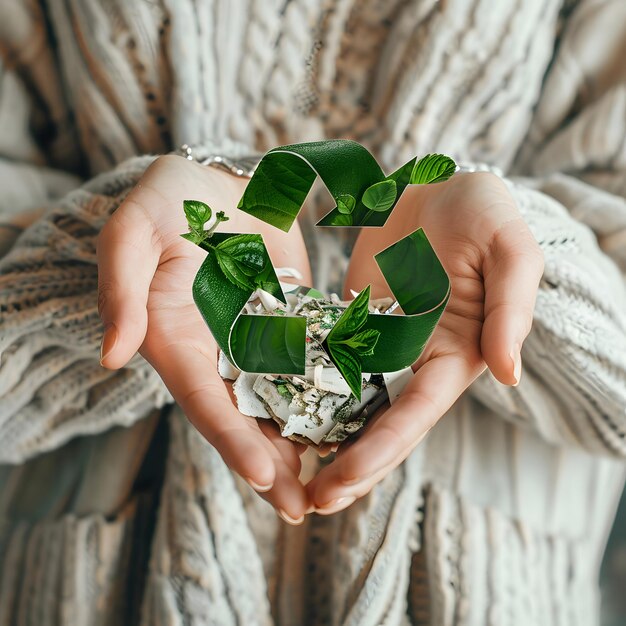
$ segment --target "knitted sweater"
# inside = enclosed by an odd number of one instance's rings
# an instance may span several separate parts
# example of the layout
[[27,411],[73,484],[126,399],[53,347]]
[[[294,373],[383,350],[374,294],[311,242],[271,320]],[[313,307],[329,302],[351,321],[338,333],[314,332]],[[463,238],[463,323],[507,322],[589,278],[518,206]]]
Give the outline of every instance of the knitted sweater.
[[[595,624],[598,611],[597,570],[624,478],[626,447],[626,100],[626,5],[620,0],[494,2],[486,0],[25,0],[0,6],[0,369],[0,625],[197,624],[395,626],[414,624],[510,625]],[[503,387],[487,372],[475,382],[404,463],[351,508],[330,517],[310,516],[301,528],[284,525],[186,421],[156,373],[137,355],[122,371],[106,371],[97,364],[101,329],[97,311],[95,241],[100,229],[155,155],[189,142],[201,151],[230,154],[325,137],[346,137],[365,143],[388,170],[415,155],[441,150],[462,161],[484,162],[504,170],[521,212],[544,251],[546,270],[538,293],[533,329],[523,348],[524,375],[518,388]],[[341,244],[308,227],[326,207],[315,197],[304,220],[319,289],[337,281],[330,268],[346,266]]]

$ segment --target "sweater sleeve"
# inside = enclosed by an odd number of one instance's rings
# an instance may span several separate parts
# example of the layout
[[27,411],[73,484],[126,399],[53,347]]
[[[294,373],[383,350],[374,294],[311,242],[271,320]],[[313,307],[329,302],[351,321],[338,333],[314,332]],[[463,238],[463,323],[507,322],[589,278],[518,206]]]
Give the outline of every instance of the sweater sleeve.
[[138,354],[122,370],[110,371],[99,366],[99,346],[102,330],[97,308],[96,237],[109,216],[137,181],[153,157],[139,157],[127,161],[111,172],[100,175],[58,201],[21,235],[11,250],[0,263],[0,463],[19,463],[40,453],[57,447],[75,436],[98,433],[117,425],[128,426],[172,399],[155,371]]
[[626,293],[624,277],[617,264],[601,249],[597,237],[589,227],[573,217],[578,202],[605,214],[606,225],[612,222],[617,232],[626,233],[626,204],[623,200],[561,175],[542,182],[517,180],[509,185],[518,207],[542,249],[545,261],[545,270],[538,291],[532,329],[522,348],[523,375],[518,387],[507,387],[498,383],[488,371],[471,386],[471,393],[505,417],[535,429],[542,437],[555,444],[579,446],[592,452],[626,456]]
[[511,192],[545,256],[545,272],[539,288],[532,330],[522,349],[523,375],[518,388],[504,387],[487,372],[471,387],[471,393],[504,416],[535,429],[544,439],[559,445],[576,445],[597,454],[626,456],[626,246],[626,78],[621,60],[626,49],[626,4],[609,0],[593,2],[582,0],[566,21],[516,170],[525,176],[509,182]]
[[169,395],[155,372],[138,356],[125,368],[114,373],[100,368],[98,355],[101,330],[96,301],[97,273],[94,242],[102,225],[139,177],[152,158],[136,158],[80,187],[80,151],[40,5],[36,2],[2,4],[0,11],[0,463],[19,463],[58,446],[78,435],[98,433],[118,424],[131,424],[168,400]]
[[80,183],[80,153],[71,114],[66,104],[53,52],[50,46],[41,7],[33,2],[5,4],[0,5],[0,258],[8,251],[23,228],[42,214],[47,203],[61,197]]

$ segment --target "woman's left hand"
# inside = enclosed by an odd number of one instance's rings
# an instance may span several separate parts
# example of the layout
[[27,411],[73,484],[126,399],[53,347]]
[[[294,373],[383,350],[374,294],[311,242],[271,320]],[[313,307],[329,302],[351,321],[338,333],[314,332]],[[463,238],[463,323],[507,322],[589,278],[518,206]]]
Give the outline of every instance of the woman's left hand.
[[407,187],[384,229],[364,228],[356,244],[346,280],[346,289],[360,290],[371,283],[373,298],[391,295],[373,255],[422,226],[451,280],[451,297],[446,309],[424,352],[413,368],[416,373],[393,406],[378,414],[354,441],[340,445],[335,459],[306,486],[317,513],[330,514],[345,508],[362,496],[403,461],[471,383],[488,367],[501,384],[517,385],[521,374],[520,347],[530,331],[536,294],[543,269],[543,257],[539,247],[519,213],[503,181],[491,173],[455,174],[447,183]]

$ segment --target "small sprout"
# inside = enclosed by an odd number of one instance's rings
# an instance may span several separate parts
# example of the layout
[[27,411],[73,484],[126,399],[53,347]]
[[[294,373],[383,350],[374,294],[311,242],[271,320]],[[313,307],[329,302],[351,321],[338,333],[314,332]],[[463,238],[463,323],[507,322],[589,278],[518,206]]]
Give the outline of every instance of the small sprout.
[[335,214],[333,214],[331,224],[329,224],[333,226],[348,227],[353,225],[353,217],[351,214],[338,212]]
[[343,194],[338,196],[336,200],[337,204],[337,209],[340,214],[348,215],[352,213],[356,205],[356,200],[352,195],[348,194]]
[[440,154],[429,154],[419,160],[415,164],[410,177],[410,184],[428,184],[442,182],[449,179],[456,172],[456,164],[450,157]]
[[205,230],[206,224],[211,220],[213,212],[211,208],[205,203],[195,200],[183,200],[183,208],[187,221],[189,232],[181,235],[185,239],[197,245],[200,245],[210,239],[219,224],[230,219],[225,215],[224,211],[220,211],[215,214],[215,220],[212,226]]

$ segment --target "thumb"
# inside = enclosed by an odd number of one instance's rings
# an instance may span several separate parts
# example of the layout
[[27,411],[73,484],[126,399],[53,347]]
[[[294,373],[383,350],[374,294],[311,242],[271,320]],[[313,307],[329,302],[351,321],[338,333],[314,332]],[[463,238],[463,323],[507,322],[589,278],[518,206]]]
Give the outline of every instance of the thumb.
[[97,242],[98,280],[98,308],[104,328],[101,350],[101,366],[111,369],[122,368],[138,350],[144,340],[147,329],[147,304],[149,289],[160,258],[160,246],[155,245],[155,226],[133,194],[116,210],[102,230]]
[[521,217],[506,223],[497,231],[485,259],[483,276],[485,288],[485,300],[484,321],[481,339],[481,349],[487,365],[496,378],[504,384],[515,385],[519,383],[521,374],[521,347],[531,328],[538,285],[543,272],[543,258],[541,250]]

